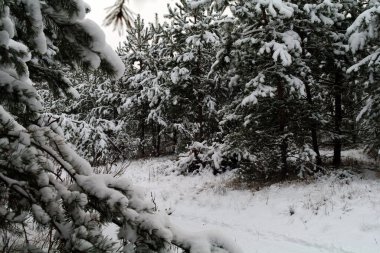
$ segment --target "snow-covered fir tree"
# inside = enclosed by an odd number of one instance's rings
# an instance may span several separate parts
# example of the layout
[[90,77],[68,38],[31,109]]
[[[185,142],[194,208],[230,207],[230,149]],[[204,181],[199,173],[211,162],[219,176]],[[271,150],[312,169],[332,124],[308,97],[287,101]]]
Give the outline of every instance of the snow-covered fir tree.
[[294,28],[298,9],[297,5],[287,2],[238,1],[230,7],[235,18],[233,26],[233,38],[226,39],[224,45],[219,54],[224,58],[217,60],[216,64],[228,64],[227,81],[224,85],[230,89],[232,98],[229,104],[224,108],[224,119],[221,123],[225,132],[226,152],[230,158],[234,156],[244,164],[250,176],[257,177],[270,174],[270,171],[282,171],[283,176],[289,172],[289,156],[296,152],[296,157],[302,149],[311,150],[306,143],[294,143],[301,139],[293,135],[293,131],[304,131],[295,124],[299,119],[299,114],[289,113],[298,108],[302,108],[302,97],[306,96],[304,83],[297,72],[300,66],[299,60],[302,53],[301,38]]
[[127,43],[120,51],[125,55],[126,63],[132,69],[126,75],[123,82],[128,85],[128,96],[125,106],[135,111],[135,118],[139,120],[138,126],[141,138],[146,140],[146,133],[151,133],[153,146],[156,146],[156,154],[160,154],[160,146],[173,146],[175,150],[181,150],[185,144],[195,141],[211,140],[218,130],[216,96],[220,94],[216,81],[207,77],[209,64],[214,61],[215,47],[220,42],[216,33],[219,14],[210,9],[202,7],[191,8],[186,1],[182,1],[174,7],[169,7],[168,23],[161,25],[152,24],[149,28],[145,28],[140,18],[136,18],[135,27],[128,32]]
[[347,29],[347,33],[350,50],[356,55],[357,62],[348,69],[347,72],[361,77],[357,85],[366,92],[366,102],[357,118],[358,121],[362,122],[365,126],[363,130],[367,146],[372,155],[376,157],[380,154],[380,96],[380,85],[378,72],[380,63],[380,50],[378,40],[379,40],[380,18],[380,1],[370,1],[357,16],[351,26]]
[[162,26],[158,24],[150,24],[147,27],[138,15],[134,23],[134,27],[127,31],[127,40],[122,47],[118,50],[125,63],[127,69],[126,73],[119,83],[124,90],[123,102],[119,109],[124,115],[125,121],[130,123],[130,132],[139,142],[139,156],[154,155],[159,155],[163,133],[160,131],[168,125],[163,110],[165,104],[169,97],[169,92],[165,84],[166,75],[162,68],[165,58],[159,55],[158,41],[157,37],[162,29]]
[[78,71],[72,70],[65,71],[67,77],[72,80],[73,86],[81,95],[79,99],[68,99],[64,96],[59,97],[53,96],[47,86],[43,84],[38,84],[38,92],[41,96],[44,102],[44,106],[46,111],[45,117],[50,117],[50,121],[57,121],[58,125],[62,128],[66,140],[71,143],[74,149],[93,166],[111,163],[127,158],[135,154],[136,145],[133,139],[128,136],[125,122],[119,116],[118,108],[121,102],[120,88],[113,81],[102,77],[99,71],[83,74]]
[[216,47],[219,43],[219,38],[217,34],[220,13],[217,13],[210,8],[201,7],[193,7],[185,1],[181,1],[174,7],[169,9],[169,13],[167,17],[171,22],[168,28],[172,41],[172,47],[170,52],[173,56],[170,62],[166,63],[170,65],[170,91],[172,98],[171,120],[176,124],[182,124],[184,129],[191,135],[187,137],[192,141],[197,141],[212,140],[218,130],[217,119],[217,112],[219,105],[215,104],[220,91],[216,81],[207,76],[210,63],[213,61],[216,51]]

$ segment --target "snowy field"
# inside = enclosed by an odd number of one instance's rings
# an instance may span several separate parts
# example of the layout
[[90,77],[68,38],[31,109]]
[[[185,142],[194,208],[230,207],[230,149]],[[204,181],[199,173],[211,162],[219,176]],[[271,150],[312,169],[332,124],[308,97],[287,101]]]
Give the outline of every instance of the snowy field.
[[147,197],[153,199],[157,206],[158,210],[171,213],[171,219],[173,223],[191,231],[215,230],[221,232],[239,245],[244,253],[315,253],[319,252],[340,253],[380,253],[380,181],[378,173],[371,171],[366,171],[361,175],[343,177],[329,176],[308,184],[300,183],[274,185],[256,192],[226,189],[224,185],[231,180],[231,174],[214,176],[210,173],[205,173],[201,175],[187,176],[176,175],[174,162],[166,158],[133,161],[128,167],[124,176],[128,177],[133,180],[135,184],[144,187]]

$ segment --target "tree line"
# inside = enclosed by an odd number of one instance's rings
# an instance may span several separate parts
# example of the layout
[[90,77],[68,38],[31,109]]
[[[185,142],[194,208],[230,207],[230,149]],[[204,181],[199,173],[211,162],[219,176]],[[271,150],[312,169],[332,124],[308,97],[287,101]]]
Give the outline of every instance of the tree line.
[[[141,157],[188,152],[189,156],[181,164],[186,171],[209,166],[218,172],[237,167],[247,180],[274,177],[285,178],[289,175],[303,175],[320,171],[329,166],[342,167],[341,149],[363,147],[376,157],[379,149],[378,86],[377,64],[378,60],[378,3],[350,1],[341,2],[321,1],[264,2],[260,1],[180,1],[174,6],[169,6],[165,21],[146,25],[139,15],[127,31],[126,42],[116,50],[126,65],[125,75],[118,81],[114,82],[95,74],[83,79],[75,78],[83,94],[83,99],[70,107],[73,112],[69,116],[83,121],[105,133],[106,145],[96,148],[92,154],[87,154],[88,159],[101,162],[102,153],[110,151],[120,157]],[[322,159],[321,150],[333,150],[333,160]],[[78,135],[71,139],[74,143],[89,140]],[[88,145],[84,145],[80,152],[88,149]]]

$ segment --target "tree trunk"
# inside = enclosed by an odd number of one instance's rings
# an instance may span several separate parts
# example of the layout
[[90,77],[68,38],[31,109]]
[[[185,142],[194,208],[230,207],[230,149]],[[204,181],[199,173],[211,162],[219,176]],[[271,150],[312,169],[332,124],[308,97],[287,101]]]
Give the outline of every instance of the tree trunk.
[[287,177],[288,173],[287,155],[287,151],[288,147],[287,137],[283,137],[283,139],[281,143],[281,175],[283,179]]
[[337,168],[341,167],[341,151],[342,147],[341,134],[341,128],[343,116],[342,107],[342,85],[343,77],[342,73],[338,70],[337,69],[335,74],[334,89],[334,128],[335,132],[334,143],[334,149],[333,166]]
[[151,124],[152,140],[152,146],[153,148],[149,150],[150,156],[155,156],[156,146],[157,144],[155,124],[152,120]]
[[203,116],[202,103],[200,103],[200,105],[198,107],[198,113],[197,118],[198,118],[197,120],[199,124],[199,138],[198,136],[197,141],[202,142],[204,139],[204,135],[203,120]]
[[145,147],[144,143],[145,139],[145,125],[144,118],[143,116],[140,120],[140,153],[142,157],[145,157]]
[[[318,132],[317,134],[318,125],[316,121],[312,119],[310,121],[310,130],[312,139],[312,143],[313,149],[317,156],[316,155],[316,160],[317,170],[321,170],[320,169],[322,165],[322,160],[320,155],[318,139]],[[305,83],[305,87],[307,98],[308,103],[313,110],[313,101],[311,91],[309,84]],[[304,47],[304,40],[305,36],[307,36],[304,32],[300,31],[299,33],[301,37],[302,45],[300,46]],[[303,50],[302,53],[303,57],[306,57],[305,52],[307,51]]]
[[[314,121],[316,120],[311,119],[310,126],[311,135],[312,139],[312,143],[313,149],[317,156],[316,159],[316,163],[319,169],[321,165],[322,167],[322,161],[319,150],[319,146],[317,132],[317,123]],[[308,84],[305,84],[306,93],[307,97],[307,101],[312,108],[313,102],[310,87]]]
[[177,154],[177,149],[178,141],[177,132],[174,128],[173,135],[173,142],[174,148],[173,153],[176,154]]
[[160,147],[161,143],[160,126],[161,125],[157,124],[157,135],[156,150],[156,156],[160,156]]
[[280,133],[282,136],[282,140],[280,145],[281,157],[281,174],[282,178],[286,178],[288,174],[287,152],[288,150],[288,141],[286,136],[285,135],[286,125],[286,121],[285,100],[285,89],[284,84],[280,81],[279,80],[277,87],[278,98],[280,102],[279,104],[278,113],[279,129]]

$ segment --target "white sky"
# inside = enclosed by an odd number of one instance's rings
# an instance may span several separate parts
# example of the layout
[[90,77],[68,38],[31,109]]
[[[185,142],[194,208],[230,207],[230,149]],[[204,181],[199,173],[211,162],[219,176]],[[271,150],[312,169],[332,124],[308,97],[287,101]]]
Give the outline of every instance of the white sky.
[[[117,0],[85,0],[91,7],[91,11],[86,17],[96,22],[104,31],[106,35],[106,40],[115,50],[121,41],[125,40],[125,33],[119,37],[118,31],[113,31],[113,27],[105,27],[102,25],[104,17],[106,16],[105,8],[113,5]],[[155,13],[158,13],[160,20],[163,20],[163,15],[167,13],[167,3],[175,4],[176,0],[129,0],[130,7],[136,15],[140,14],[145,21],[145,23],[154,22],[155,17]]]

